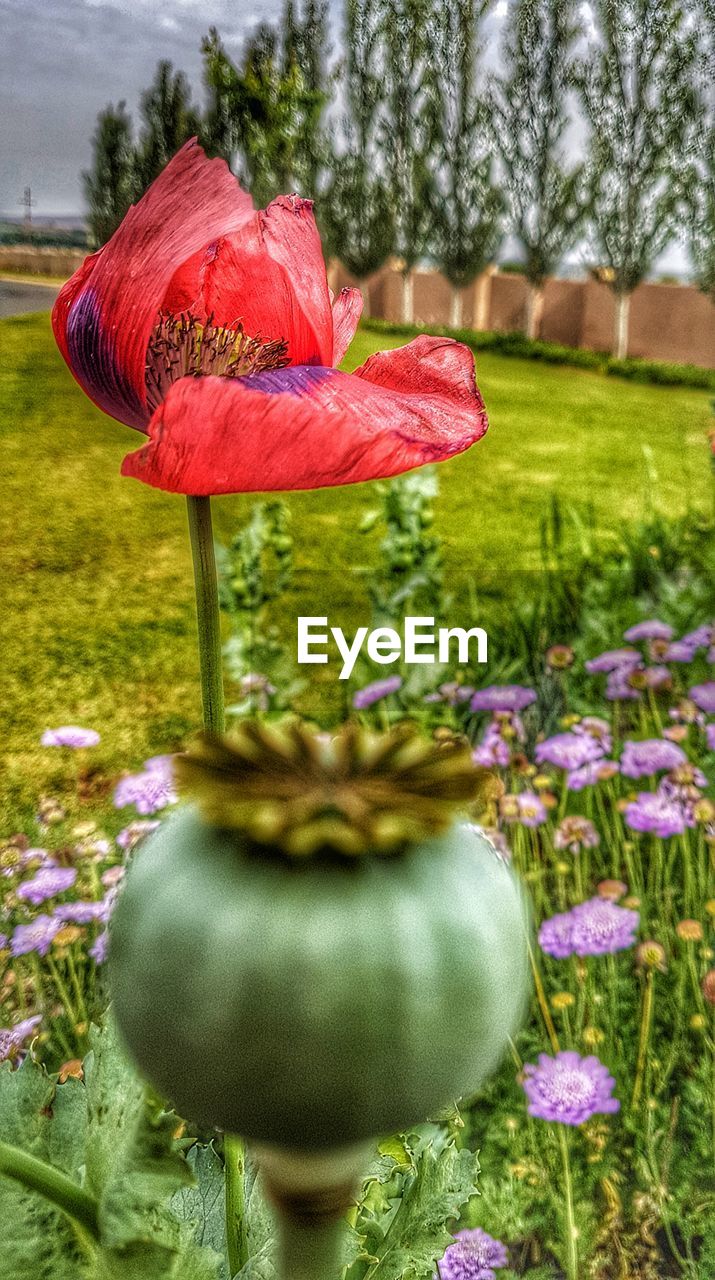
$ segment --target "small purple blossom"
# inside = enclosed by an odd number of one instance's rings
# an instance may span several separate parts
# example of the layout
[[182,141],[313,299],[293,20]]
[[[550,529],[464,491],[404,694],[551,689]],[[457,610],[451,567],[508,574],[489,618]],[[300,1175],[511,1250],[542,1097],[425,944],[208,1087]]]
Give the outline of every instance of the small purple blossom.
[[80,925],[85,925],[102,918],[103,905],[102,901],[77,901],[56,906],[54,913],[55,918],[65,923],[69,922]]
[[145,763],[144,771],[121,779],[115,788],[113,802],[117,809],[133,804],[141,815],[148,816],[178,801],[173,778],[172,757],[168,755],[153,757]]
[[567,815],[560,823],[554,835],[554,842],[555,848],[576,854],[585,848],[597,848],[601,840],[592,821],[580,815]]
[[53,866],[45,866],[39,870],[33,878],[20,884],[17,889],[17,897],[36,905],[70,889],[78,876],[75,868],[64,868]]
[[547,954],[558,959],[564,959],[570,957],[573,953],[572,938],[572,930],[573,920],[570,912],[557,914],[545,920],[540,927],[538,937],[540,947]]
[[619,649],[606,651],[585,662],[585,669],[590,674],[609,673],[621,669],[628,669],[641,664],[641,654],[633,648],[621,648]]
[[634,830],[651,833],[663,839],[684,833],[690,823],[685,809],[679,802],[660,791],[640,793],[636,800],[627,805],[624,812],[624,818],[627,825]]
[[616,1082],[596,1056],[583,1057],[572,1051],[561,1051],[554,1056],[539,1054],[538,1067],[528,1063],[524,1068],[523,1086],[529,1102],[528,1111],[531,1116],[574,1126],[581,1125],[597,1114],[612,1114],[619,1110],[621,1103],[611,1095]]
[[671,642],[663,654],[663,658],[665,662],[686,663],[691,662],[694,656],[695,650],[683,640]]
[[441,1280],[496,1280],[495,1271],[508,1265],[507,1247],[480,1228],[462,1230],[456,1234],[453,1244],[449,1245],[438,1265]]
[[524,791],[517,796],[518,814],[518,820],[524,827],[535,828],[546,822],[548,818],[547,810],[539,796],[534,791]]
[[4,1061],[14,1056],[27,1039],[31,1037],[42,1020],[41,1015],[36,1015],[17,1023],[14,1027],[0,1029],[0,1061]]
[[674,629],[669,625],[657,619],[649,619],[636,624],[624,632],[624,639],[629,642],[637,642],[643,640],[659,640],[670,641],[674,633]]
[[125,874],[125,867],[120,865],[116,865],[106,869],[101,876],[101,881],[104,887],[109,888],[113,888],[117,886],[123,878]]
[[707,725],[705,731],[708,750],[715,752],[715,722],[714,722]]
[[520,712],[535,702],[537,696],[534,690],[525,686],[517,685],[496,685],[483,688],[475,692],[472,697],[470,706],[472,711],[513,712]]
[[399,675],[395,675],[374,681],[356,692],[353,697],[353,705],[355,709],[360,710],[366,709],[385,698],[396,693],[402,688],[403,680]]
[[537,744],[535,751],[535,761],[540,764],[546,763],[565,770],[573,770],[602,757],[604,753],[603,746],[591,734],[566,732],[552,736]]
[[688,645],[693,653],[702,648],[708,648],[712,642],[715,635],[715,625],[709,623],[701,625],[692,631],[683,636],[681,642]]
[[33,952],[44,957],[48,952],[55,936],[62,926],[62,922],[58,919],[41,913],[31,923],[24,925],[18,925],[15,929],[12,937],[11,946],[12,953],[15,957]]
[[94,729],[87,729],[77,726],[67,726],[44,730],[41,739],[41,746],[64,747],[76,749],[86,748],[97,745],[100,741],[100,735]]
[[645,681],[647,687],[657,690],[669,687],[672,683],[672,675],[668,667],[663,665],[655,665],[645,668],[643,673]]
[[580,721],[573,725],[572,732],[576,734],[587,734],[596,740],[602,746],[602,754],[606,754],[612,750],[612,741],[611,728],[609,722],[601,717],[593,716],[585,716]]
[[647,739],[639,741],[629,740],[625,742],[621,758],[621,772],[624,776],[635,779],[645,776],[652,776],[659,772],[671,770],[688,761],[685,752],[675,743],[661,739]]
[[639,913],[622,907],[607,899],[596,897],[574,907],[570,913],[572,922],[571,943],[574,954],[582,957],[609,954],[630,948],[635,942],[635,933],[639,924]]
[[576,792],[583,790],[587,787],[597,785],[600,781],[605,781],[617,775],[620,771],[619,763],[611,759],[601,758],[568,772],[566,779],[566,786],[569,791]]
[[487,767],[499,766],[504,767],[508,766],[511,756],[511,752],[508,744],[502,736],[498,722],[492,721],[486,729],[482,739],[473,752],[472,758],[475,764]]
[[715,681],[709,681],[696,686],[692,687],[689,692],[690,699],[695,703],[698,708],[707,715],[715,715]]
[[640,692],[633,686],[631,678],[636,668],[630,665],[626,668],[622,667],[611,672],[607,681],[605,695],[608,701],[633,701],[640,700],[641,696]]
[[98,966],[106,961],[109,937],[107,929],[100,933],[93,944],[89,949],[88,953]]
[[473,695],[475,691],[473,687],[460,684],[456,682],[448,682],[440,685],[438,690],[424,698],[424,702],[445,703],[452,706],[457,706],[469,700]]

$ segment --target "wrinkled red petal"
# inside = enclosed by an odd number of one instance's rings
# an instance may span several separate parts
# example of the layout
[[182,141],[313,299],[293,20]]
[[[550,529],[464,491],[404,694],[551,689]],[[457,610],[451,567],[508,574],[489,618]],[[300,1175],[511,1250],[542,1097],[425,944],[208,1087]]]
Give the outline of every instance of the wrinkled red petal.
[[278,196],[260,216],[264,242],[270,255],[284,270],[294,289],[298,305],[317,341],[320,364],[331,365],[333,349],[333,330],[330,297],[320,238],[315,220],[312,201],[293,196]]
[[332,305],[333,327],[333,346],[332,363],[336,366],[341,362],[347,351],[358,327],[364,304],[363,296],[360,289],[345,287]]
[[[286,268],[272,256],[264,235],[263,213],[256,213],[236,234],[221,239],[183,265],[171,281],[163,306],[168,312],[189,311],[202,322],[211,316],[215,324],[228,327],[240,322],[248,335],[265,339],[286,341],[288,358],[291,364],[324,364],[327,326],[331,332],[329,363],[332,356],[332,327],[325,269],[315,228],[313,263],[316,277],[312,278],[315,307],[306,302],[301,283],[290,276]],[[298,225],[298,238],[306,238],[302,220]],[[324,293],[324,315],[316,304]]]
[[318,488],[391,476],[427,463],[441,461],[465,450],[486,432],[487,422],[483,401],[476,384],[473,356],[467,347],[447,339],[420,337],[405,347],[373,356],[354,375],[316,365],[287,368],[243,378],[186,378],[176,383],[150,423],[148,445],[125,458],[121,472],[168,491],[197,495]]
[[145,430],[148,419],[144,379],[147,345],[171,278],[180,264],[214,239],[238,230],[253,213],[252,200],[241,188],[222,159],[209,160],[194,139],[177,153],[138,203],[131,208],[114,236],[95,259],[89,272],[86,262],[62,291],[53,311],[53,323],[63,355],[83,389],[104,411],[133,427]]

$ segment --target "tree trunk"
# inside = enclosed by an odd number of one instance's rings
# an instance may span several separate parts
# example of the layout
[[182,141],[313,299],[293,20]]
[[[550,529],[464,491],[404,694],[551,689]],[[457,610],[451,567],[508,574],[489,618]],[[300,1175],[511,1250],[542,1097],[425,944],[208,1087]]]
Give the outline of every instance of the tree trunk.
[[617,359],[626,359],[628,352],[629,331],[630,293],[616,293],[615,308],[614,354]]
[[491,286],[494,269],[490,267],[481,274],[477,282],[474,306],[474,329],[478,331],[485,331],[489,329],[491,296]]
[[455,330],[462,328],[463,322],[463,293],[461,287],[452,285],[450,305],[450,327]]
[[361,282],[360,288],[363,301],[362,313],[362,318],[366,319],[370,318],[371,313],[370,302],[370,296],[369,287],[365,282]]
[[414,317],[414,298],[413,277],[410,269],[402,273],[402,324],[412,325]]
[[528,339],[534,341],[538,339],[540,334],[544,297],[543,286],[535,284],[530,284],[526,305],[526,313],[525,332]]

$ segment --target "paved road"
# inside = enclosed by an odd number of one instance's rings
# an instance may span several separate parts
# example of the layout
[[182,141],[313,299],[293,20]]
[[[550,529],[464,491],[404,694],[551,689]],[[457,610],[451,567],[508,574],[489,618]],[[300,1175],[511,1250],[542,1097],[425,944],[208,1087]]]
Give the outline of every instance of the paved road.
[[0,318],[26,313],[50,310],[59,291],[57,286],[44,284],[40,285],[30,284],[0,278]]

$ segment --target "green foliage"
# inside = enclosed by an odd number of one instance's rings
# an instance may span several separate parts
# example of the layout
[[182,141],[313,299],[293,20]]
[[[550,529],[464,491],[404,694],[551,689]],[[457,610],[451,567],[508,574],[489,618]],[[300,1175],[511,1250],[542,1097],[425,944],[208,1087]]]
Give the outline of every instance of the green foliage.
[[376,528],[385,527],[385,534],[379,546],[382,554],[380,570],[370,580],[370,592],[376,626],[401,619],[407,614],[443,617],[446,609],[443,586],[443,567],[440,540],[430,533],[434,518],[433,504],[439,493],[438,478],[433,468],[423,468],[379,485],[377,489],[382,498],[382,507],[365,513],[361,527],[362,533],[370,533]]
[[603,263],[611,269],[609,283],[619,296],[629,295],[643,279],[676,230],[683,205],[685,161],[699,125],[701,108],[693,77],[697,50],[695,35],[686,27],[684,10],[677,0],[595,0],[593,5],[601,39],[579,67],[578,86],[591,131],[590,158],[591,217]]
[[478,21],[484,11],[483,0],[437,0],[431,18],[431,33],[438,84],[436,111],[436,152],[438,159],[434,176],[434,254],[441,271],[456,289],[468,285],[495,257],[503,236],[504,198],[494,179],[493,162],[486,126],[486,104],[477,91],[477,41]]
[[136,153],[136,173],[140,191],[145,190],[185,142],[200,131],[199,115],[191,102],[191,92],[187,78],[182,71],[174,71],[171,61],[163,60],[157,64],[153,85],[142,94],[140,110],[143,122]]
[[568,92],[572,82],[573,48],[578,32],[575,0],[518,0],[505,36],[503,51],[505,70],[492,84],[492,123],[506,177],[511,214],[511,227],[520,241],[524,256],[523,272],[534,287],[541,287],[547,276],[554,272],[579,235],[587,211],[583,164],[567,165],[565,157],[565,135],[570,123]]
[[101,246],[113,235],[137,195],[136,173],[131,119],[126,111],[124,102],[120,102],[117,107],[109,106],[99,115],[92,142],[93,156],[91,169],[83,173],[84,192],[88,207],[88,222],[91,238],[95,246]]
[[193,1183],[195,1177],[173,1136],[179,1121],[148,1094],[121,1052],[111,1028],[93,1034],[93,1050],[85,1064],[85,1079],[60,1084],[29,1056],[16,1072],[5,1064],[0,1072],[0,1112],[3,1140],[60,1170],[95,1199],[98,1225],[97,1238],[89,1236],[64,1210],[34,1190],[26,1189],[19,1180],[0,1176],[0,1204],[6,1228],[0,1241],[0,1263],[4,1280],[116,1280],[219,1280],[219,1256],[194,1238],[193,1228],[173,1213],[169,1203],[180,1189]]

